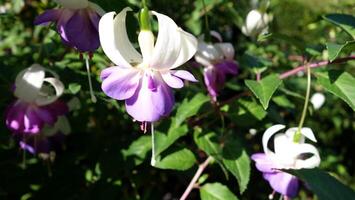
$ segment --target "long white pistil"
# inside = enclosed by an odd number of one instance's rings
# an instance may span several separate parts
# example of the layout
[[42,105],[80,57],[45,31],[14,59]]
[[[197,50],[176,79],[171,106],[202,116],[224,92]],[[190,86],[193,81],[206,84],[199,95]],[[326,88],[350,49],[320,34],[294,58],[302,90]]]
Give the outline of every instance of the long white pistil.
[[151,138],[152,146],[152,150],[151,165],[154,166],[155,166],[156,162],[155,155],[155,144],[154,129],[154,125],[155,124],[151,123],[151,136],[152,134]]
[[91,75],[89,63],[89,58],[87,57],[85,57],[86,68],[88,77],[89,85],[91,99],[93,103],[96,103],[97,102],[97,98],[95,96],[93,92],[91,77]]

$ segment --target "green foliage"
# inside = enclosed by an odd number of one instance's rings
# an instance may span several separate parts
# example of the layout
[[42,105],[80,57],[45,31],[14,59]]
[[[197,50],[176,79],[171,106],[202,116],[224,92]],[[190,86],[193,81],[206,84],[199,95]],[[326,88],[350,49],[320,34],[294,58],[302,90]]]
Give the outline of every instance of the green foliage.
[[200,190],[200,195],[202,200],[238,200],[238,198],[225,186],[220,183],[211,183],[209,184],[205,184]]
[[327,42],[327,47],[330,61],[334,61],[341,53],[348,54],[354,51],[355,49],[355,41],[349,41],[344,44],[328,43]]
[[351,15],[343,14],[329,14],[324,16],[324,18],[330,22],[340,27],[345,31],[351,36],[355,39],[355,17]]
[[270,75],[266,77],[259,81],[249,80],[245,80],[245,82],[246,86],[250,89],[259,100],[265,110],[268,108],[270,99],[274,93],[281,84],[282,80],[279,79],[277,75]]
[[320,84],[330,92],[339,97],[343,100],[355,111],[355,87],[354,83],[355,79],[352,75],[346,72],[338,71],[330,71],[327,73],[319,73],[317,77],[318,77],[318,83]]
[[305,181],[312,191],[318,196],[320,200],[333,200],[335,199],[340,200],[344,200],[355,199],[355,191],[352,190],[327,173],[319,169],[315,168],[313,169],[308,169],[294,170],[290,171],[290,172],[304,181]]

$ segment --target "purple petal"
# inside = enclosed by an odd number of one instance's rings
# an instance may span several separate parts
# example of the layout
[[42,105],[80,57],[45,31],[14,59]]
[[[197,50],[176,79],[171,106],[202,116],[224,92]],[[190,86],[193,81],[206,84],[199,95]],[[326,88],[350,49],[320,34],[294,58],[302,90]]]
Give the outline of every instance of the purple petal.
[[297,195],[299,186],[299,182],[298,179],[290,174],[283,172],[279,172],[277,173],[265,173],[263,174],[264,178],[268,181],[272,188],[277,192],[291,198],[295,197]]
[[163,116],[167,116],[171,111],[173,107],[174,103],[174,97],[171,88],[164,82],[160,76],[161,75],[157,73],[153,76],[156,87],[155,91],[150,90],[148,86],[148,80],[150,75],[145,74],[141,80],[139,86],[136,91],[134,95],[130,98],[126,100],[126,109],[129,114],[136,120],[142,122],[153,122],[159,120]]
[[101,75],[101,79],[103,80],[102,86],[102,90],[103,90],[105,94],[112,98],[119,100],[123,100],[132,97],[132,96],[136,91],[139,84],[140,75],[138,70],[137,70],[133,68],[125,68],[119,67],[115,66],[117,67],[111,67],[102,71]]
[[44,25],[51,22],[57,22],[59,19],[61,15],[62,10],[58,9],[52,9],[47,11],[46,11],[40,15],[35,18],[34,23],[36,25]]
[[69,112],[69,108],[67,104],[59,100],[56,101],[46,106],[45,105],[45,109],[47,109],[52,115],[57,117],[60,116],[67,114]]
[[37,115],[39,119],[46,123],[50,125],[52,125],[56,122],[57,118],[56,113],[54,113],[50,110],[45,107],[39,107],[39,108],[34,110],[35,114]]
[[189,72],[185,70],[171,70],[172,75],[180,78],[183,79],[193,82],[198,82],[198,80]]
[[26,111],[24,118],[23,125],[24,123],[24,129],[23,131],[24,133],[35,134],[39,133],[42,128],[44,124],[41,118],[37,115],[36,108],[33,108],[29,106]]
[[91,11],[93,12],[88,12],[89,17],[92,24],[95,28],[98,32],[98,30],[99,22],[101,17],[100,16],[98,13]]
[[264,172],[271,173],[275,172],[278,167],[279,166],[275,163],[269,158],[268,158],[266,154],[262,153],[256,153],[251,156],[251,159],[255,161],[256,163],[256,167],[259,171]]
[[165,73],[162,73],[162,77],[165,83],[169,86],[173,88],[182,88],[184,85],[183,81],[179,78],[175,76],[173,76],[169,71]]
[[206,85],[208,91],[211,97],[215,100],[216,100],[217,94],[217,83],[216,85],[217,78],[216,73],[213,67],[209,67],[204,69],[204,81]]
[[226,61],[220,62],[222,63],[215,64],[215,67],[219,70],[220,70],[226,74],[230,74],[234,75],[238,74],[238,64],[236,62],[232,61],[224,60]]
[[64,30],[66,37],[71,45],[75,48],[82,52],[92,52],[96,50],[99,46],[100,45],[98,32],[97,27],[95,27],[91,21],[90,17],[88,12],[93,12],[87,9],[82,9],[77,11],[76,11],[72,17],[68,20],[64,27]]
[[25,106],[22,102],[18,101],[14,102],[16,103],[11,104],[8,108],[6,112],[6,124],[8,128],[16,133],[21,133],[23,129],[23,117],[26,111],[26,107]]

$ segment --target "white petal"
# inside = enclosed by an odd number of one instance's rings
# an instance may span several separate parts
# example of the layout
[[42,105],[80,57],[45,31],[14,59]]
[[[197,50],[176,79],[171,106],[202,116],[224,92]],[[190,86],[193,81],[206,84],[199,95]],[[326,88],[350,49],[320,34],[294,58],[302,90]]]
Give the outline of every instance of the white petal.
[[[286,135],[291,139],[289,140],[293,140],[294,136],[298,130],[298,127],[292,127],[294,128],[290,128],[286,130],[285,135]],[[305,142],[305,138],[304,135],[301,135],[301,137],[299,143],[303,143]]]
[[195,54],[197,50],[197,39],[191,34],[186,32],[181,29],[179,29],[180,34],[181,38],[180,43],[181,41],[181,47],[178,58],[170,69],[173,69],[178,67],[185,63],[192,58]]
[[195,61],[206,67],[212,66],[212,65],[211,61],[206,58],[202,55],[198,53],[197,53],[194,58],[195,58]]
[[266,155],[267,154],[272,154],[273,152],[269,149],[267,145],[270,138],[276,133],[282,129],[286,128],[285,127],[284,125],[279,124],[277,125],[272,126],[265,131],[262,138],[263,149]]
[[178,30],[178,27],[172,19],[167,16],[153,11],[152,13],[157,17],[158,21],[158,28],[159,30],[157,39],[151,61],[150,66],[156,69],[167,69],[171,67],[179,56],[181,45],[181,39],[180,34]]
[[94,10],[101,16],[102,16],[106,13],[105,10],[104,10],[98,5],[94,3],[90,2],[88,2],[89,7]]
[[275,136],[274,139],[275,158],[278,160],[276,161],[286,168],[293,165],[295,160],[297,157],[293,151],[292,147],[295,146],[299,145],[293,142],[286,134],[280,133]]
[[64,86],[62,82],[59,79],[50,77],[49,78],[45,78],[44,81],[45,82],[49,83],[54,89],[55,90],[55,94],[50,96],[46,93],[43,94],[39,93],[35,101],[37,105],[39,105],[41,106],[50,104],[54,102],[63,94],[64,90]]
[[163,79],[165,83],[169,86],[173,88],[182,88],[184,85],[183,81],[179,78],[175,76],[171,75],[171,74],[168,70],[167,72],[161,73]]
[[109,59],[114,63],[119,66],[124,67],[131,67],[130,63],[142,63],[142,57],[133,46],[129,40],[127,33],[126,28],[125,20],[127,11],[131,8],[124,8],[114,19],[115,12],[110,12],[104,15],[101,19],[99,23],[99,33],[101,45],[104,52]]
[[319,110],[317,109],[321,108],[325,101],[325,96],[321,93],[317,93],[313,94],[310,100],[315,110]]
[[222,42],[223,41],[221,36],[218,32],[211,30],[213,31],[210,31],[211,36],[215,37],[219,42]]
[[298,155],[307,154],[314,154],[311,157],[304,160],[300,159],[297,159],[295,163],[295,169],[307,168],[311,168],[318,167],[321,161],[318,150],[312,145],[310,144],[299,144],[298,147],[297,151]]
[[80,9],[87,8],[88,6],[88,0],[55,0],[57,3],[61,5],[65,8],[76,9]]
[[223,53],[223,55],[224,55],[226,59],[231,60],[235,59],[234,58],[235,52],[233,45],[230,43],[216,43],[215,46],[219,48]]
[[223,59],[223,52],[216,46],[212,44],[208,44],[202,41],[199,41],[198,46],[198,50],[196,54],[197,56],[201,56],[203,57],[211,62],[214,62]]
[[33,64],[32,66],[20,72],[16,78],[15,85],[15,96],[22,100],[26,101],[27,102],[34,102],[43,84],[43,83],[45,76],[45,69],[41,66],[37,64]]
[[189,60],[195,53],[197,48],[197,39],[192,35],[184,31],[176,25],[172,19],[167,16],[153,11],[152,13],[158,18],[159,27],[159,31],[152,58],[150,65],[152,68],[159,69],[173,69],[183,64]]

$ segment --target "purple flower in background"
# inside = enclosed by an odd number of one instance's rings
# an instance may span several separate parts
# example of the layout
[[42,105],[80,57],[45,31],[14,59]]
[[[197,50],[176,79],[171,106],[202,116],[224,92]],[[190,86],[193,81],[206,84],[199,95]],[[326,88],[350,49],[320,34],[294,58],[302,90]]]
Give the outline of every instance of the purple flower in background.
[[125,20],[127,11],[131,9],[127,8],[116,15],[112,12],[105,14],[100,21],[99,29],[101,45],[105,53],[116,66],[108,68],[102,71],[101,78],[103,80],[102,89],[109,97],[119,100],[126,100],[126,111],[136,120],[142,122],[153,122],[158,120],[163,116],[167,116],[172,110],[174,103],[174,96],[171,88],[182,88],[184,85],[183,79],[191,81],[197,81],[192,74],[187,71],[174,69],[185,63],[196,53],[197,41],[195,37],[179,28],[172,19],[165,15],[152,11],[151,13],[158,18],[159,31],[156,43],[153,33],[147,30],[142,30],[139,34],[138,40],[142,55],[135,49],[129,40],[127,34]]
[[100,46],[98,30],[98,25],[100,18],[105,12],[97,5],[86,0],[57,0],[55,1],[64,7],[60,9],[53,9],[46,11],[34,20],[35,25],[41,25],[46,24],[52,22],[56,23],[57,31],[60,35],[62,42],[76,49],[81,52],[93,52]]
[[6,114],[6,126],[15,133],[30,134],[38,134],[46,124],[51,125],[55,124],[59,116],[63,115],[68,112],[68,107],[63,103],[58,100],[59,96],[63,93],[64,87],[62,83],[58,80],[57,76],[54,72],[47,70],[50,73],[55,77],[46,77],[46,69],[36,64],[20,72],[16,78],[14,95],[19,99],[8,107]]
[[[284,133],[277,134],[274,139],[274,152],[268,148],[268,142],[273,135],[286,127],[283,125],[274,125],[266,130],[262,138],[264,153],[259,153],[253,154],[251,158],[256,162],[256,168],[263,173],[264,179],[268,181],[271,187],[277,192],[283,195],[286,199],[295,197],[297,195],[299,188],[299,181],[295,176],[279,170],[282,169],[290,169],[313,168],[319,166],[320,162],[319,152],[313,145],[304,143],[306,137],[314,142],[316,142],[313,132],[310,128],[301,128],[302,137],[299,144],[293,141],[294,134],[298,131],[298,128],[290,128]],[[312,154],[312,156],[304,159],[303,154]]]
[[203,37],[200,38],[198,44],[198,49],[195,58],[196,61],[204,66],[204,81],[210,95],[215,102],[217,100],[218,92],[224,86],[225,80],[227,74],[237,75],[238,71],[238,63],[234,59],[234,47],[229,43],[223,43],[221,37],[218,33],[214,31],[210,34],[214,36],[220,41],[217,43],[211,44],[203,41]]

